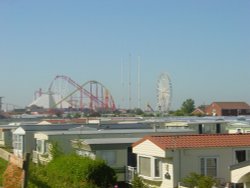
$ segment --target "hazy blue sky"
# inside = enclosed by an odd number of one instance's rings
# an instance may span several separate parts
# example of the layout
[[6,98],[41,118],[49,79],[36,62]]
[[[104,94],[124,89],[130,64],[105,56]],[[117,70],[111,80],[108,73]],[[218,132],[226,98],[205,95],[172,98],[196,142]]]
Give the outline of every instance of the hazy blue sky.
[[[0,0],[0,96],[4,96],[4,102],[25,106],[32,102],[34,91],[41,87],[45,91],[56,75],[67,75],[80,84],[90,80],[98,80],[111,91],[117,106],[128,106],[128,66],[131,61],[132,101],[134,108],[137,104],[137,61],[139,55],[141,59],[141,103],[143,109],[149,101],[152,107],[156,107],[156,91],[157,79],[162,72],[167,72],[172,80],[173,90],[172,110],[179,108],[184,100],[188,98],[194,99],[196,105],[209,104],[214,101],[245,101],[250,103],[250,0],[244,0],[171,0],[77,0],[73,1],[67,0],[45,0],[41,1],[27,0],[20,1],[16,0]],[[121,83],[121,65],[123,61],[124,67],[124,88]],[[122,105],[122,97],[126,99]]]

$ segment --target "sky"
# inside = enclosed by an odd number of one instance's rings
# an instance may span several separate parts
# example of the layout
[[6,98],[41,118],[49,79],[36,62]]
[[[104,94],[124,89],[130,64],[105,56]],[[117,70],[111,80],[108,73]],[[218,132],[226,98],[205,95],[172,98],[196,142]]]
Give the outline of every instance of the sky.
[[[110,91],[118,107],[127,108],[131,102],[131,107],[138,107],[138,74],[140,78],[141,108],[145,109],[148,103],[155,109],[157,98],[157,84],[159,76],[163,73],[167,73],[171,79],[172,87],[172,96],[171,109],[175,110],[181,107],[183,101],[189,98],[193,99],[196,105],[209,104],[215,101],[242,101],[250,103],[250,0],[244,0],[144,0],[52,0],[35,1],[31,0],[0,0],[0,96],[4,96],[3,103],[8,103],[23,107],[29,105],[33,100],[34,92],[40,88],[44,91],[48,90],[49,85],[57,75],[65,75],[80,84],[93,80],[99,81]],[[129,94],[132,98],[129,104]],[[138,73],[138,63],[140,68]]]

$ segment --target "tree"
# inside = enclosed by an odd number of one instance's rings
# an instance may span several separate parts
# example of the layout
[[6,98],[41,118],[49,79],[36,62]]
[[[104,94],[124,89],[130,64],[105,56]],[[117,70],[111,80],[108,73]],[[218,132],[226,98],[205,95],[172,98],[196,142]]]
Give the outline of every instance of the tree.
[[194,111],[195,107],[195,103],[193,99],[186,99],[182,104],[181,110],[184,114],[189,115],[190,115],[190,113]]
[[184,116],[184,112],[183,114],[182,110],[176,110],[173,114],[173,115],[178,116]]
[[144,184],[146,183],[144,183],[142,178],[136,174],[135,175],[131,183],[132,184],[132,188],[147,188],[149,187]]
[[116,181],[116,176],[114,170],[110,167],[106,165],[105,161],[101,160],[94,160],[88,157],[78,156],[74,154],[70,155],[65,155],[59,156],[52,160],[47,166],[33,167],[32,171],[30,171],[31,175],[31,178],[29,183],[30,187],[44,187],[51,188],[55,187],[68,188],[68,187],[75,188],[107,188],[113,186]]
[[50,148],[50,152],[53,160],[54,159],[58,157],[63,155],[62,147],[61,149],[57,142],[51,142],[50,145],[51,143]]
[[79,113],[75,113],[73,116],[73,118],[80,118],[81,116],[81,114]]
[[139,108],[135,108],[134,111],[135,114],[138,115],[143,115],[144,114],[143,110]]
[[193,172],[191,173],[186,177],[182,180],[182,184],[183,182],[185,185],[186,186],[192,188],[198,187],[199,188],[210,188],[216,184],[217,183],[215,179],[209,176],[207,176],[201,175]]

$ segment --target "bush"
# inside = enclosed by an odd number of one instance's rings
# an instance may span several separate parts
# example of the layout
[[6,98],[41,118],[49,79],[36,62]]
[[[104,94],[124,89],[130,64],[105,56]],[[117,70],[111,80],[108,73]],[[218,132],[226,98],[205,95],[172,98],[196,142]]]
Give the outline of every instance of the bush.
[[3,174],[7,167],[8,163],[8,162],[0,158],[0,185],[4,184],[3,183]]
[[57,157],[50,162],[47,166],[41,167],[36,167],[39,169],[34,170],[33,174],[30,179],[32,184],[38,187],[42,185],[45,187],[52,187],[69,188],[67,187],[76,188],[107,188],[113,185],[116,181],[116,176],[114,170],[108,166],[106,164],[103,160],[94,160],[90,158],[74,155],[63,155],[58,157]]
[[206,176],[195,173],[190,173],[189,175],[182,180],[182,183],[186,184],[184,185],[191,188],[199,187],[197,188],[210,188],[214,185],[216,184],[216,180],[213,178],[209,176]]
[[145,185],[142,178],[136,174],[135,175],[131,183],[132,183],[132,188],[147,188],[149,187]]

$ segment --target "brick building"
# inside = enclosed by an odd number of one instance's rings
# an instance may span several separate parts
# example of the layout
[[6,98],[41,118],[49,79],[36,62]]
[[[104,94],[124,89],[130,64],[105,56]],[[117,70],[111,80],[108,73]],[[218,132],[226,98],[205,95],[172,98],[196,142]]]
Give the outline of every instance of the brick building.
[[250,115],[250,106],[245,102],[214,102],[208,106],[205,110],[206,115],[219,116],[231,116],[246,115]]

